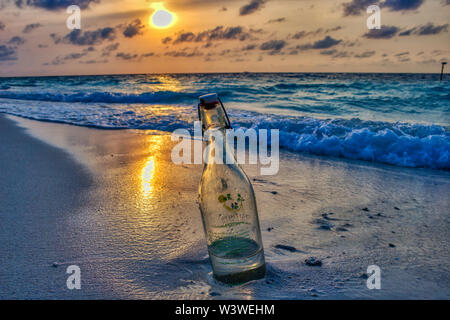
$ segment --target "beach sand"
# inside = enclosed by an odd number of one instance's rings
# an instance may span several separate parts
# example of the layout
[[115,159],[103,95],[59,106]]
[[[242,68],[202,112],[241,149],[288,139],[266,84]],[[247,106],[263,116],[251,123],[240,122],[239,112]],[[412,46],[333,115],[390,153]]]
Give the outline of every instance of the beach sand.
[[[276,176],[261,176],[257,166],[243,166],[253,183],[258,204],[268,271],[266,279],[231,288],[216,282],[212,279],[197,199],[197,190],[202,170],[202,165],[174,165],[169,154],[174,143],[166,132],[123,130],[101,130],[62,124],[39,122],[0,114],[0,299],[321,299],[336,299],[373,298],[377,299],[450,298],[449,209],[450,172],[405,168],[354,161],[281,152],[280,171]],[[69,290],[66,286],[66,267],[77,264],[81,270],[81,290]],[[366,285],[366,272],[369,264],[381,267],[381,290],[369,290]],[[322,266],[310,266],[304,261],[312,256],[321,259]]]

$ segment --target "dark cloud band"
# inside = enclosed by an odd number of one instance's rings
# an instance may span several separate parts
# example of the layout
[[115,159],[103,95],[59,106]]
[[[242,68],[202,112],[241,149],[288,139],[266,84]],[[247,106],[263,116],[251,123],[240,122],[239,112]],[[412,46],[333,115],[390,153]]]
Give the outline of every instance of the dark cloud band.
[[33,24],[29,24],[25,26],[22,32],[25,33],[29,33],[38,28],[42,26],[40,23],[31,23]]
[[27,6],[31,6],[47,10],[54,11],[64,9],[71,5],[78,5],[81,9],[85,9],[89,7],[93,3],[100,3],[100,0],[14,0],[15,5],[20,8]]
[[411,28],[404,31],[399,34],[399,36],[404,36],[417,35],[421,36],[430,35],[436,35],[448,31],[448,24],[439,25],[435,25],[432,23],[428,23],[428,24]]
[[62,43],[78,45],[82,46],[87,45],[93,45],[100,44],[106,40],[110,41],[115,39],[116,36],[115,29],[110,27],[101,28],[93,31],[84,31],[77,29],[73,30],[68,34],[62,38],[61,38],[55,34],[50,35],[54,41],[55,44]]
[[370,5],[378,5],[383,8],[387,8],[391,11],[402,11],[415,10],[419,8],[424,2],[424,0],[386,0],[382,1],[378,0],[353,0],[343,4],[344,12],[343,11],[344,16],[360,15],[367,10]]
[[254,29],[247,30],[243,27],[239,26],[231,27],[216,26],[218,27],[197,33],[189,32],[182,32],[172,37],[167,37],[162,40],[162,44],[168,44],[171,42],[175,45],[180,43],[197,42],[210,42],[224,40],[238,40],[242,41],[252,39],[254,34],[260,33],[260,30],[252,30]]
[[253,13],[263,8],[266,1],[264,0],[251,0],[251,2],[241,7],[239,11],[239,14],[242,16],[248,15]]
[[366,34],[362,35],[366,38],[371,39],[388,39],[392,38],[399,32],[399,28],[394,26],[381,26],[381,28],[379,29],[375,29],[369,30]]

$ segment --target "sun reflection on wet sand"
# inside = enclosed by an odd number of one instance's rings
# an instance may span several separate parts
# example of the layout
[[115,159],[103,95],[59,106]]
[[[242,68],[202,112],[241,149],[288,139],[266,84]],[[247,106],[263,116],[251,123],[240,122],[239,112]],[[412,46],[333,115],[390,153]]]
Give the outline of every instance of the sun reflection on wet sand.
[[156,135],[151,135],[147,140],[148,146],[147,144],[148,152],[149,156],[144,161],[140,171],[140,187],[141,191],[142,199],[147,201],[148,200],[154,198],[156,192],[155,188],[158,184],[162,175],[164,175],[163,168],[161,168],[161,158],[160,160],[161,147],[163,144],[163,137]]
[[153,182],[155,174],[155,156],[151,156],[147,159],[146,163],[142,169],[141,177],[141,181],[142,191],[144,197],[147,198],[152,195],[153,189]]

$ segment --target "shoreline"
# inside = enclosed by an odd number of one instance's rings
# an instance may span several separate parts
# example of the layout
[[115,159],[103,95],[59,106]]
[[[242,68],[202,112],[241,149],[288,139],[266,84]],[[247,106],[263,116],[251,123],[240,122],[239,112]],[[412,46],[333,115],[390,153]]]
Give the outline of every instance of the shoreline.
[[[34,216],[39,204],[28,204],[29,231],[33,234],[40,234],[45,225],[36,224],[39,218],[48,224],[58,225],[61,230],[55,242],[67,244],[55,249],[50,240],[35,247],[25,245],[27,233],[20,226],[21,221],[12,222],[21,211],[23,193],[9,189],[7,199],[17,207],[7,215],[7,224],[13,226],[8,234],[14,233],[31,257],[41,256],[39,270],[45,279],[39,282],[37,273],[21,274],[21,260],[9,259],[9,270],[18,269],[12,279],[10,271],[0,271],[0,278],[10,281],[7,289],[0,287],[0,298],[61,298],[187,299],[339,299],[371,298],[378,299],[449,298],[449,222],[445,213],[450,201],[443,196],[450,186],[450,174],[444,171],[405,168],[347,160],[296,154],[281,150],[280,171],[277,176],[260,176],[257,166],[243,166],[253,184],[257,198],[268,270],[267,279],[235,288],[220,285],[212,279],[197,202],[197,187],[203,167],[196,165],[175,166],[170,159],[171,142],[169,135],[137,133],[132,130],[105,130],[29,120],[0,114],[6,144],[2,142],[3,165],[23,167],[30,171],[28,180],[20,182],[21,190],[30,183],[40,185],[47,179],[48,195],[43,217]],[[382,290],[367,290],[363,275],[370,264],[378,264],[383,271]],[[65,265],[78,264],[82,271],[82,290],[69,291],[65,287]],[[10,177],[2,180],[5,191],[22,173],[16,168],[6,171]],[[304,261],[313,256],[322,261],[322,267],[309,267]],[[40,288],[48,287],[44,281],[52,283],[52,289],[33,291],[28,284],[36,282]],[[80,200],[68,204],[64,194],[80,194]],[[0,252],[15,256],[3,242]],[[18,159],[8,158],[11,148],[16,148]],[[58,208],[58,202],[62,207],[57,216],[47,213]],[[34,166],[38,163],[47,168],[39,170]],[[52,267],[52,262],[59,262],[58,268]],[[44,156],[47,161],[34,161]],[[60,181],[67,181],[61,189]],[[296,250],[286,250],[288,245]],[[61,168],[54,163],[63,163]]]

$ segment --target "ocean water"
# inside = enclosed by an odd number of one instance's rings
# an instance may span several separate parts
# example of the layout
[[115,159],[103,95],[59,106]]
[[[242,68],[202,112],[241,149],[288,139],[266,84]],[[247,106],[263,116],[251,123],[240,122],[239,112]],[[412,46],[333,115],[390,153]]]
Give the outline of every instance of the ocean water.
[[0,78],[0,112],[33,119],[108,129],[127,129],[171,131],[180,128],[192,129],[197,116],[196,104],[200,95],[216,91],[223,100],[235,128],[280,129],[280,146],[291,151],[369,161],[401,166],[450,170],[450,80],[439,81],[439,74],[322,74],[286,73],[280,74],[239,73],[235,74],[177,74],[44,77]]

